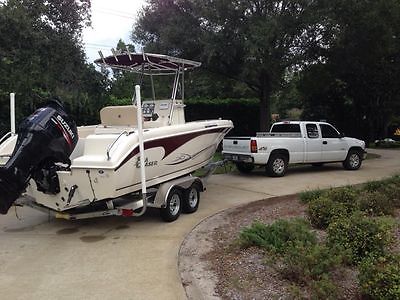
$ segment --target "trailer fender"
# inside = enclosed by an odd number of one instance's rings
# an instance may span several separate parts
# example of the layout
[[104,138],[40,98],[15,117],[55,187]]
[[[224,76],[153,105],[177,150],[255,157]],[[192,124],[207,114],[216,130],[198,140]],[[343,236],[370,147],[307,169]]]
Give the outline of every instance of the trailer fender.
[[154,203],[152,206],[160,208],[164,208],[166,205],[166,201],[170,192],[173,188],[177,188],[183,191],[191,186],[194,182],[198,182],[204,191],[204,187],[202,181],[198,177],[190,176],[185,176],[187,177],[183,177],[175,179],[174,180],[163,183],[159,186],[158,190],[155,196]]

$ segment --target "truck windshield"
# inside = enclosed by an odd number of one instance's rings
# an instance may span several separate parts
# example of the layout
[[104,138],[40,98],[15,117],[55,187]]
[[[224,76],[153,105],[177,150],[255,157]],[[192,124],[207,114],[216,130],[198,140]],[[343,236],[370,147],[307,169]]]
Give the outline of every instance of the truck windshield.
[[300,133],[300,125],[298,124],[276,124],[274,125],[273,125],[270,132],[291,133]]

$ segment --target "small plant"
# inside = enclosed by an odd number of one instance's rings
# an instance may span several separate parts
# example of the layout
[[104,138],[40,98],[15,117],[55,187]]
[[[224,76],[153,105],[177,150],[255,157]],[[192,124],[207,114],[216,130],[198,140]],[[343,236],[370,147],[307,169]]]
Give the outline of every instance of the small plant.
[[391,243],[393,240],[393,235],[392,231],[394,224],[393,220],[385,217],[377,218],[370,218],[363,215],[359,212],[358,212],[347,218],[341,218],[333,220],[328,227],[328,244],[331,246],[339,246],[348,251],[349,258],[349,262],[353,264],[357,264],[365,258],[370,257],[378,257],[385,253],[386,249]]
[[361,193],[358,201],[360,210],[364,212],[370,216],[375,216],[392,215],[394,212],[394,200],[390,196],[378,191],[366,193],[367,192]]
[[311,280],[320,280],[330,271],[337,267],[341,263],[342,259],[340,255],[338,255],[336,251],[323,245],[317,244],[313,245],[296,242],[291,243],[282,259],[282,262],[280,271],[286,278],[301,284],[306,284]]
[[385,186],[385,182],[383,181],[372,181],[365,183],[363,186],[363,190],[367,192],[375,192],[380,190]]
[[342,187],[344,188],[331,189],[327,192],[326,196],[332,200],[332,201],[343,204],[348,212],[354,211],[356,209],[357,205],[357,199],[359,195],[359,190],[358,190],[353,187]]
[[305,191],[301,193],[300,193],[299,197],[302,203],[308,203],[322,196],[322,195],[327,192],[324,190],[317,189],[315,190]]
[[[336,299],[336,292],[337,288],[330,276],[330,273],[342,264],[342,256],[338,250],[336,249],[329,248],[324,245],[317,244],[313,245],[307,245],[300,243],[291,243],[286,252],[276,265],[276,269],[281,273],[283,277],[301,286],[308,285],[312,299]],[[292,296],[293,298],[296,294],[293,294],[296,290],[292,288]],[[305,297],[299,297],[298,292],[296,298],[303,299]]]
[[257,246],[269,251],[273,251],[275,253],[285,253],[293,242],[304,244],[316,244],[317,240],[314,232],[311,232],[309,224],[303,219],[298,218],[289,221],[285,220],[279,220],[269,226],[259,222],[255,222],[249,227],[242,230],[239,236],[239,244],[243,247]]
[[380,257],[376,259],[367,259],[360,264],[359,269],[359,281],[362,293],[365,296],[372,299],[400,299],[400,255],[391,255],[384,257]]
[[398,175],[397,175],[392,177],[385,179],[381,181],[374,181],[366,183],[363,187],[363,191],[374,193],[372,192],[379,192],[393,202],[393,206],[398,207],[400,207],[400,176]]
[[394,207],[399,208],[400,206],[400,179],[397,183],[395,180],[393,182],[389,182],[385,188],[383,192],[384,195],[389,199],[390,199]]
[[344,204],[336,202],[326,196],[322,196],[311,201],[309,204],[307,212],[309,220],[314,227],[321,229],[326,229],[334,218],[337,218],[349,215],[347,209]]
[[328,276],[324,276],[319,280],[311,282],[312,298],[313,299],[334,300],[338,299],[337,296],[337,287]]

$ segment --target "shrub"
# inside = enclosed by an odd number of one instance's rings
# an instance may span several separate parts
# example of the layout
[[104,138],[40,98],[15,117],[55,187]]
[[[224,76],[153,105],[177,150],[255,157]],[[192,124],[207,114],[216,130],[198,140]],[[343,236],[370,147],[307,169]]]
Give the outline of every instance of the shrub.
[[359,201],[359,206],[360,210],[371,216],[375,216],[392,215],[394,212],[394,202],[392,198],[384,193],[377,191],[365,193],[360,194]]
[[377,259],[367,259],[360,264],[359,269],[359,282],[362,294],[367,297],[374,299],[400,299],[400,255],[391,255],[384,257],[380,257]]
[[400,176],[398,175],[385,179],[381,181],[374,181],[364,184],[363,189],[364,191],[369,192],[379,192],[391,199],[394,204],[396,207],[400,207]]
[[342,260],[340,255],[337,254],[337,251],[331,250],[334,248],[329,248],[324,245],[314,244],[315,245],[293,242],[287,248],[286,252],[282,259],[281,272],[286,278],[299,283],[304,284],[308,283],[311,280],[318,280],[322,279],[323,275],[332,270],[340,264]]
[[346,207],[343,204],[335,202],[330,198],[326,196],[322,196],[322,197],[312,200],[309,204],[307,212],[309,220],[313,226],[320,229],[324,229],[328,227],[328,226],[334,218],[336,218],[348,215]]
[[363,190],[369,192],[375,192],[381,190],[383,186],[384,188],[385,182],[383,181],[372,181],[365,183],[363,186]]
[[332,189],[328,190],[326,196],[332,200],[332,201],[343,204],[348,212],[354,211],[356,209],[357,205],[357,199],[360,192],[356,189],[353,187],[344,187],[342,188]]
[[329,277],[324,276],[323,278],[317,281],[315,281],[311,282],[312,299],[334,300],[338,299],[337,296],[337,288],[336,286]]
[[315,190],[305,191],[301,193],[300,193],[299,197],[302,203],[308,203],[322,196],[326,191],[318,189]]
[[400,206],[400,181],[396,182],[395,180],[393,181],[388,183],[385,187],[383,191],[383,194],[389,199],[390,199],[393,206],[399,208]]
[[[291,243],[282,259],[277,265],[277,269],[282,275],[284,277],[302,286],[307,285],[310,289],[312,299],[336,299],[336,292],[337,288],[331,279],[329,273],[341,264],[342,258],[338,251],[320,244],[312,245],[306,245],[299,243]],[[302,299],[304,297],[297,297]]]
[[290,243],[294,242],[298,242],[302,244],[316,244],[317,240],[315,235],[316,234],[310,231],[310,227],[306,221],[298,218],[289,221],[285,220],[279,220],[269,226],[259,222],[255,222],[249,227],[242,230],[239,236],[239,244],[244,247],[257,246],[269,251],[273,251],[276,253],[285,253],[288,247],[290,247]]
[[383,217],[379,218],[369,218],[358,212],[347,218],[341,218],[333,220],[328,227],[328,244],[332,246],[337,245],[348,251],[349,259],[349,263],[357,264],[366,257],[377,257],[385,253],[386,247],[390,245],[393,240],[393,235],[392,231],[394,223],[392,219]]
[[195,99],[194,98],[185,100],[186,107],[185,112],[186,121],[191,121],[207,119],[216,119],[220,118],[232,120],[235,126],[230,133],[232,135],[254,135],[259,128],[259,104],[258,99]]

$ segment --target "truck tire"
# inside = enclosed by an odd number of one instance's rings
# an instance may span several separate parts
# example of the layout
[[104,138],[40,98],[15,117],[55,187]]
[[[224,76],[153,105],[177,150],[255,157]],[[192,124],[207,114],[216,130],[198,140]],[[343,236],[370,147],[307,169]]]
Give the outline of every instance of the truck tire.
[[162,219],[166,222],[170,222],[174,221],[180,216],[182,205],[182,200],[183,198],[182,193],[179,189],[175,188],[172,188],[168,195],[166,202],[166,206],[160,209],[160,214]]
[[278,153],[271,155],[266,166],[266,172],[269,176],[274,177],[282,177],[285,175],[288,164],[288,160],[286,156],[282,154]]
[[361,153],[357,150],[349,150],[349,151],[346,158],[343,162],[343,167],[347,170],[357,170],[361,167],[362,161],[362,157]]
[[199,205],[200,199],[201,186],[196,182],[194,182],[189,188],[185,190],[183,204],[183,211],[186,213],[193,213],[197,210]]
[[236,164],[236,168],[238,169],[240,173],[247,174],[251,172],[254,168],[255,167],[254,164],[248,163],[237,162]]

